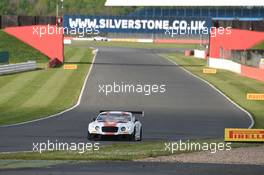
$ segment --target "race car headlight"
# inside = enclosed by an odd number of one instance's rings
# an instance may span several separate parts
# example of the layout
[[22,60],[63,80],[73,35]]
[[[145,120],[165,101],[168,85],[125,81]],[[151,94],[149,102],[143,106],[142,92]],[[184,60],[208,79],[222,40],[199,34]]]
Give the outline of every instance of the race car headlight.
[[98,131],[99,131],[100,127],[99,126],[95,126],[95,130]]
[[126,127],[121,127],[121,131],[125,131],[126,129]]

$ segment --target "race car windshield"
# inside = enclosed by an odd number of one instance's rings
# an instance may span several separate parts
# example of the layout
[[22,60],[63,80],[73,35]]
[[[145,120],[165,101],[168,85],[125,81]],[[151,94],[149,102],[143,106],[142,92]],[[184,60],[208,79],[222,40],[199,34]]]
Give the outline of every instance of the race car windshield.
[[131,116],[127,114],[117,114],[119,113],[113,114],[114,113],[110,114],[112,113],[108,114],[107,113],[105,114],[100,114],[97,119],[97,121],[108,122],[119,122],[121,123],[131,121]]

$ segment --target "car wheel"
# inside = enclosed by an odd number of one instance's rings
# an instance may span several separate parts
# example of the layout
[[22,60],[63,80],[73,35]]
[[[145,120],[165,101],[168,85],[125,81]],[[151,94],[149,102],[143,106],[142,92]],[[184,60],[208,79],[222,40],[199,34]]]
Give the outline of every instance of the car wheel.
[[137,140],[140,141],[142,140],[142,126],[140,129],[140,138]]
[[130,136],[130,141],[136,141],[136,136],[135,135],[136,131],[135,127],[134,130],[132,134]]
[[94,139],[93,135],[88,132],[87,133],[87,139],[89,140],[93,140]]

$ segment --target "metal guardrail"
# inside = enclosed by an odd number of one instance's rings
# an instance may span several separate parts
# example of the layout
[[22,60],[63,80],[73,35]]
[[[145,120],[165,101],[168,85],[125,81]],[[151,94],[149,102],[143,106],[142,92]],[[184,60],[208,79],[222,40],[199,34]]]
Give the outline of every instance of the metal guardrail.
[[27,71],[33,70],[37,69],[37,65],[36,61],[30,61],[26,62],[14,64],[0,65],[0,75],[7,74],[22,72]]

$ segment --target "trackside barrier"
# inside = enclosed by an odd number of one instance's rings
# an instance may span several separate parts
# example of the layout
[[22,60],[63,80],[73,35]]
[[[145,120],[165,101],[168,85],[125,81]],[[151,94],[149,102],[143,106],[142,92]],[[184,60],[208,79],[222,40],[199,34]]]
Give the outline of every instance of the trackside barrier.
[[[168,44],[201,44],[201,40],[197,40],[179,39],[154,39],[136,38],[108,38],[108,41],[119,42],[127,42],[144,43],[148,43],[163,44],[167,43]],[[91,41],[95,40],[92,38],[80,37],[82,38],[74,37],[64,37],[64,43],[66,39],[66,44],[68,44],[68,40],[85,41]],[[203,44],[208,44],[209,41],[205,40],[207,41],[202,41]]]
[[[107,38],[109,42],[110,41],[123,42],[130,42],[145,43],[153,43],[153,39],[148,39],[138,38],[140,39],[132,38]],[[78,41],[94,41],[94,38],[89,38],[83,37],[85,38],[71,37],[64,37],[64,44],[71,44],[72,39],[73,40]]]
[[72,38],[72,40],[81,41],[93,41],[95,39],[91,38],[81,38],[75,37],[77,38]]
[[33,70],[37,69],[37,65],[36,61],[30,61],[26,62],[14,64],[2,65],[0,65],[0,75],[7,74],[22,72]]
[[138,42],[136,38],[111,38],[111,41],[122,42]]
[[137,39],[137,42],[142,43],[153,43],[153,39]]
[[262,69],[251,67],[239,64],[239,63],[234,62],[230,60],[215,58],[209,58],[208,61],[208,66],[212,68],[215,68],[227,70],[234,72],[246,77],[255,79],[264,82],[264,70]]
[[72,42],[72,40],[70,39],[64,39],[64,44],[71,44]]
[[171,44],[207,44],[210,42],[207,40],[202,41],[197,39],[198,40],[192,39],[156,39],[155,38],[154,43],[161,44],[166,44],[164,43]]
[[192,51],[194,50],[185,50],[184,52],[184,56],[192,56],[194,52]]
[[205,59],[206,57],[206,51],[204,50],[199,50],[195,49],[194,52],[194,57]]
[[222,69],[231,71],[236,73],[241,74],[241,65],[230,60],[215,58],[209,58],[208,61],[208,66],[212,68]]

